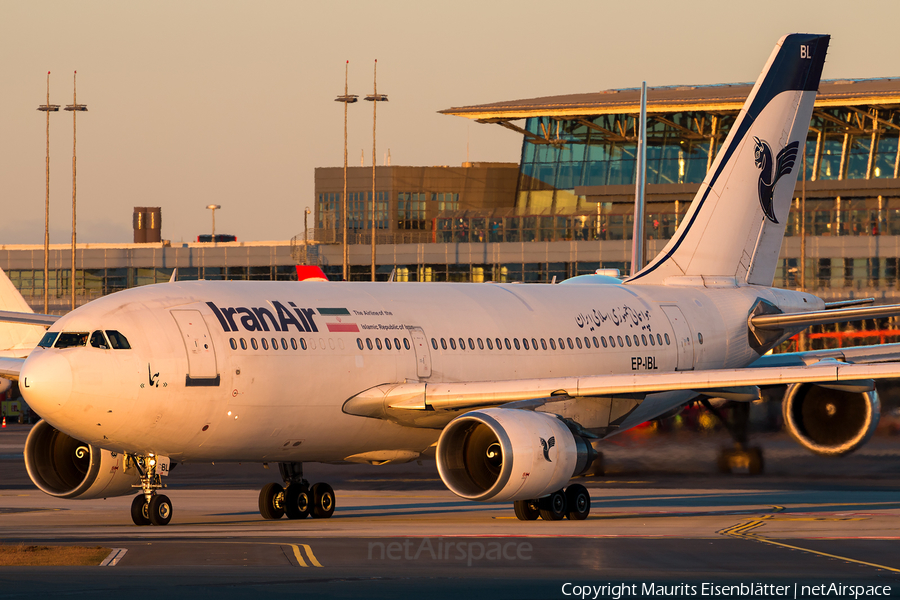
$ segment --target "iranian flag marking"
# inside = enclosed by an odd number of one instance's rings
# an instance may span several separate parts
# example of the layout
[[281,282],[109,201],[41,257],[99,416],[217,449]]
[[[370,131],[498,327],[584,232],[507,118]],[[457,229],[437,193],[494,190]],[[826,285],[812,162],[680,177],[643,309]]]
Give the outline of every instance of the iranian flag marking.
[[349,320],[350,312],[345,308],[316,308],[320,315],[329,319],[326,323],[329,332],[360,332],[359,328],[357,324]]

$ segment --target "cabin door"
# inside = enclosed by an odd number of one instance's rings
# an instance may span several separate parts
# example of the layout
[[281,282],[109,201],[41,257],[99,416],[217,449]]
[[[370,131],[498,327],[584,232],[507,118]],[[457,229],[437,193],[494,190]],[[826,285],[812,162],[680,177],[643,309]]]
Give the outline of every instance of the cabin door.
[[218,385],[219,379],[214,347],[206,324],[200,312],[196,310],[173,310],[170,311],[180,330],[187,354],[188,364],[188,371],[186,379],[186,385]]

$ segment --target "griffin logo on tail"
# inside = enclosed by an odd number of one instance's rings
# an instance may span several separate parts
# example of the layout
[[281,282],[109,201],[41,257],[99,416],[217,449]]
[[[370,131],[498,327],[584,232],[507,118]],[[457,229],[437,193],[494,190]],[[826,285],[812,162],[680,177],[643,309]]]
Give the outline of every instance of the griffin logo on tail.
[[549,451],[555,444],[555,437],[551,436],[546,442],[543,438],[539,438],[543,451],[543,456],[547,462],[552,462],[549,456]]
[[773,163],[771,146],[766,142],[754,136],[755,146],[754,158],[756,167],[761,170],[758,182],[759,201],[766,218],[774,223],[778,223],[774,210],[773,201],[774,188],[780,178],[791,172],[797,158],[799,145],[798,141],[790,143],[781,150]]

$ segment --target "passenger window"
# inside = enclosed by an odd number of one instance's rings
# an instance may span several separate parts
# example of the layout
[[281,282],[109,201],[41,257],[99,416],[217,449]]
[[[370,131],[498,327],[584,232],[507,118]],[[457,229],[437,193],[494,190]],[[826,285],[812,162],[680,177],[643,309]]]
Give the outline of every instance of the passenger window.
[[475,349],[475,345],[473,340],[472,338],[468,338],[468,343],[470,350],[474,350]]
[[528,338],[523,338],[522,341],[524,349],[527,350],[529,349],[529,343],[527,339]]
[[541,342],[542,349],[546,351],[547,349],[547,344],[544,338],[543,339],[542,337]]
[[624,343],[622,338],[621,336],[617,336],[618,346],[620,347],[624,347]]
[[519,340],[518,338],[513,338],[513,342],[516,350],[521,350]]
[[357,345],[359,349],[359,350],[363,350],[364,348],[361,338],[357,338]]
[[657,342],[660,347],[663,343],[660,334],[656,334]]
[[465,342],[463,338],[459,338],[459,344],[460,350],[465,350],[466,346]]
[[127,339],[119,332],[115,330],[106,330],[106,335],[110,343],[111,349],[122,350],[132,349]]
[[382,348],[382,344],[380,338],[375,338],[375,344],[378,350],[381,350]]
[[285,338],[282,338],[281,341],[282,348],[283,350],[287,350],[288,348],[287,342],[286,342]]
[[631,347],[632,344],[630,336],[626,335],[625,338],[626,343],[628,347]]
[[670,345],[670,339],[668,334],[666,332],[665,337],[665,339],[666,345]]
[[638,336],[636,334],[633,336],[635,348],[636,347],[638,347],[640,345]]
[[486,338],[487,349],[492,350],[493,348],[493,344],[491,339],[490,338]]
[[567,338],[567,342],[569,349],[574,349],[573,342],[571,338]]
[[614,348],[616,347],[616,342],[613,336],[609,336],[609,342],[611,347]]
[[267,338],[261,338],[262,349],[264,350],[268,350],[268,343],[266,339]]
[[447,350],[448,348],[445,338],[441,338],[441,346],[443,350]]
[[86,345],[88,337],[88,333],[80,333],[62,332],[58,338],[55,347],[60,348],[81,347]]
[[307,350],[307,344],[305,339],[301,337],[299,342],[301,347],[303,351]]
[[437,342],[435,338],[431,338],[431,343],[434,350],[437,350],[438,348]]
[[454,338],[449,338],[449,341],[451,349],[456,350],[456,342]]
[[642,345],[647,346],[647,340],[645,335],[643,333],[641,336]]
[[535,338],[532,338],[531,342],[532,344],[532,348],[536,351],[538,348],[537,342]]
[[602,336],[601,335],[600,341],[601,339],[602,345],[605,349],[606,348],[608,347],[606,338]]
[[480,350],[482,350],[484,349],[484,345],[481,337],[477,338],[477,343]]
[[[406,338],[404,338],[403,342],[406,350],[410,350],[410,343],[408,339]],[[432,337],[432,341],[434,345],[434,340]],[[436,350],[436,346],[435,344],[435,348]]]
[[591,348],[591,344],[590,340],[586,335],[584,338],[584,342],[585,348],[589,349]]
[[102,331],[99,330],[92,333],[90,339],[90,344],[92,347],[105,350],[109,348],[107,341]]
[[59,334],[58,332],[49,332],[44,334],[44,335],[38,344],[38,347],[48,348],[52,346]]
[[575,340],[578,349],[582,349],[582,343],[581,338],[576,337]]
[[500,338],[496,338],[495,341],[497,350],[501,350],[502,348],[501,340]]
[[509,340],[509,338],[505,338],[505,345],[507,350],[511,350],[512,349],[511,344]]
[[230,345],[233,350],[236,350],[238,346],[236,341],[234,338],[230,338]]
[[556,350],[556,343],[554,339],[550,337],[549,341],[550,347],[552,350]]
[[563,339],[564,338],[558,338],[559,349],[562,350],[566,349],[565,348],[565,343]]
[[366,345],[369,350],[373,350],[373,346],[372,342],[370,338],[367,338],[366,341]]
[[240,345],[243,350],[246,350],[247,348],[247,344],[245,339],[244,338],[240,338]]
[[387,350],[391,350],[392,349],[391,342],[389,338],[385,338],[385,346]]
[[655,345],[655,342],[653,334],[650,334],[649,339],[650,345],[653,346]]
[[394,338],[394,344],[395,348],[399,351],[401,349],[401,345],[398,338]]
[[256,338],[251,338],[250,342],[251,344],[252,349],[257,350],[258,350],[259,347]]

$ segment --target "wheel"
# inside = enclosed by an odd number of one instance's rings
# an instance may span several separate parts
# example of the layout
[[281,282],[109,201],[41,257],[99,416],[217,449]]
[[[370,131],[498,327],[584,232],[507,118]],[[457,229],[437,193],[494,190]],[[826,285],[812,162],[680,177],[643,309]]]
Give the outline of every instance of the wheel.
[[567,511],[567,506],[566,497],[561,489],[539,500],[540,515],[543,520],[554,521],[563,519],[566,515]]
[[141,493],[134,497],[131,507],[131,516],[135,525],[140,526],[150,525],[148,506],[145,496]]
[[171,520],[173,511],[171,502],[166,495],[153,495],[148,506],[148,514],[151,525],[162,526],[167,525]]
[[263,518],[269,520],[276,520],[281,518],[285,512],[284,501],[285,497],[284,488],[280,485],[276,483],[270,483],[262,487],[259,496],[259,511]]
[[567,517],[571,520],[582,520],[586,519],[590,512],[590,495],[587,489],[583,485],[577,484],[573,484],[566,489]]
[[311,504],[309,490],[307,486],[303,484],[296,483],[288,486],[284,493],[284,509],[285,513],[289,519],[304,519],[310,514]]
[[311,491],[311,495],[313,500],[312,511],[313,518],[330,518],[335,510],[335,496],[332,487],[326,483],[317,483],[312,486]]
[[764,470],[764,462],[762,450],[760,447],[752,447],[747,450],[748,466],[748,473],[751,475],[761,475]]
[[514,508],[516,517],[520,520],[526,521],[535,520],[540,517],[540,509],[537,500],[520,500],[514,502]]

